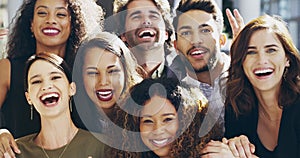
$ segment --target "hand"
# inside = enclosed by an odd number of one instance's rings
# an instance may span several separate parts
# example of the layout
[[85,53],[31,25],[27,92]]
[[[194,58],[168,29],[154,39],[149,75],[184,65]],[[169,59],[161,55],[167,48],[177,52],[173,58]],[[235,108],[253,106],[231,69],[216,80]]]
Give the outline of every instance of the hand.
[[244,158],[249,157],[247,158],[251,158],[252,157],[254,152],[255,152],[255,146],[248,140],[247,136],[243,135],[240,135],[242,136],[232,138],[228,140],[225,138],[222,139],[222,142],[228,145],[234,156]]
[[8,29],[0,28],[0,39],[3,39],[5,35],[6,36],[8,33]]
[[233,11],[233,15],[231,11],[229,11],[231,10],[227,8],[226,10],[226,14],[228,18],[232,31],[233,37],[233,39],[235,39],[239,33],[243,28],[245,26],[243,18],[237,9],[234,9]]
[[10,158],[9,157],[15,158],[15,156],[14,152],[18,154],[22,153],[21,152],[17,146],[17,145],[13,137],[9,131],[5,129],[0,129],[0,157]]
[[234,158],[234,156],[230,149],[228,145],[222,142],[218,141],[213,141],[213,140],[209,142],[201,152],[202,155],[201,158]]

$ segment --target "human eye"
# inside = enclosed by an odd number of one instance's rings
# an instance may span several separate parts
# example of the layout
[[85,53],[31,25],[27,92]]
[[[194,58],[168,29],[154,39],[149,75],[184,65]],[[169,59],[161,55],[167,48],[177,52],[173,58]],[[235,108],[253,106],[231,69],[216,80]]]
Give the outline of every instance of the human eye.
[[272,53],[277,51],[278,50],[274,48],[270,48],[265,51],[268,53]]
[[40,11],[37,11],[37,15],[39,15],[41,17],[45,17],[47,14],[47,12],[42,10],[38,10]]
[[252,50],[248,50],[247,53],[247,55],[252,55],[256,54],[256,51]]
[[150,124],[154,122],[150,119],[142,119],[142,123],[145,124]]
[[151,19],[156,20],[160,18],[159,16],[155,14],[151,14],[150,17]]
[[85,73],[89,76],[95,76],[99,74],[99,72],[95,71],[88,71]]
[[200,29],[200,32],[203,33],[208,33],[212,32],[211,29],[207,28]]
[[121,71],[120,69],[112,69],[108,71],[109,74],[113,74],[117,73]]
[[163,121],[166,123],[173,121],[175,118],[171,117],[166,117],[166,119],[165,117]]
[[59,75],[55,75],[51,77],[51,80],[55,80],[60,79],[63,77]]
[[132,15],[132,20],[137,20],[141,19],[141,15],[134,15],[133,17]]
[[185,31],[180,32],[180,35],[184,37],[189,36],[193,33],[192,32],[187,30]]
[[67,16],[69,14],[62,12],[58,12],[57,15],[57,17],[59,17],[63,18]]
[[30,82],[32,85],[41,83],[43,81],[36,79],[38,80],[33,80]]

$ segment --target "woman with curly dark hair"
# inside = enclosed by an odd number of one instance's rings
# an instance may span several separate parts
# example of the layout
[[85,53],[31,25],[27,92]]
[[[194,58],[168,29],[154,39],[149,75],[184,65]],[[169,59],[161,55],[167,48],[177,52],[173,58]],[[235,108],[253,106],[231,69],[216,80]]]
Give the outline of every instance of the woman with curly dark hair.
[[[115,142],[121,144],[118,146],[113,146],[119,150],[112,149],[113,157],[162,157],[166,156],[175,157],[200,157],[200,151],[207,142],[214,136],[215,132],[214,130],[202,137],[199,136],[201,123],[206,115],[207,107],[207,100],[198,89],[194,89],[179,85],[179,82],[171,79],[146,79],[140,83],[136,85],[130,90],[130,94],[116,114],[116,124],[123,128],[122,134],[115,134]],[[122,137],[116,137],[116,135],[120,135]]]
[[[0,93],[1,120],[1,128],[7,128],[12,132],[13,136],[17,138],[31,133],[36,132],[40,129],[39,117],[35,110],[31,111],[25,98],[23,88],[24,65],[28,57],[36,53],[47,51],[63,57],[70,66],[73,65],[75,54],[78,47],[83,38],[88,34],[91,29],[86,26],[97,26],[100,31],[102,17],[103,15],[101,7],[97,6],[94,1],[68,0],[53,0],[49,1],[45,0],[25,0],[19,9],[14,21],[8,40],[7,49],[7,58],[0,61],[0,73],[2,78],[0,81],[1,92]],[[92,16],[95,17],[96,21],[91,21],[85,20],[89,13],[97,14]],[[84,8],[80,5],[84,3],[89,5],[91,7],[85,6]]]

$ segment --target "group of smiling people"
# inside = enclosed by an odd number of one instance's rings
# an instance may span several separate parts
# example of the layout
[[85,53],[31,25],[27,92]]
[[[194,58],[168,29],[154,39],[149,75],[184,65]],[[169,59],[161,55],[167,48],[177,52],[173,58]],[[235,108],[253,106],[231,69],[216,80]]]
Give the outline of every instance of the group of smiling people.
[[220,47],[226,43],[226,36],[222,35],[223,18],[218,7],[213,0],[182,0],[177,8],[178,12],[172,23],[170,11],[167,1],[162,0],[144,0],[114,1],[115,17],[120,19],[115,22],[116,34],[103,31],[103,9],[93,1],[39,0],[30,0],[23,3],[16,18],[8,39],[7,50],[8,58],[0,60],[0,73],[3,78],[0,82],[1,127],[9,130],[2,129],[0,136],[0,157],[94,157],[265,157],[299,157],[300,113],[300,63],[299,53],[293,42],[285,22],[278,17],[266,15],[254,19],[244,26],[242,19],[236,9],[233,16],[227,9],[227,14],[234,32],[234,37],[229,56],[220,52]]

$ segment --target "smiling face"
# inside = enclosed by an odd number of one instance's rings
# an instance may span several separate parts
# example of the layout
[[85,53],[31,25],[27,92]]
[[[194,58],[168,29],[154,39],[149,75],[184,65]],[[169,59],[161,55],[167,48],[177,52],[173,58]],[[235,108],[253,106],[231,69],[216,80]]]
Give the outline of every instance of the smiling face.
[[42,47],[56,46],[60,46],[65,47],[71,31],[71,17],[70,13],[68,9],[68,4],[64,1],[66,0],[37,0],[34,9],[34,14],[33,19],[31,23],[31,30],[33,33],[36,40],[37,46],[37,48]]
[[38,60],[33,63],[29,69],[27,83],[28,81],[28,90],[25,94],[29,104],[33,104],[41,116],[48,117],[52,117],[59,114],[69,112],[69,102],[70,96],[74,95],[76,91],[75,83],[70,84],[66,76],[63,72],[47,61],[42,60]]
[[163,46],[164,42],[168,39],[168,35],[164,21],[160,12],[153,2],[150,0],[134,0],[129,3],[127,7],[127,11],[125,23],[125,32],[122,36],[122,40],[126,42],[131,48],[134,47],[139,48],[145,50],[151,49],[152,47]]
[[141,112],[140,128],[141,136],[142,140],[146,146],[150,149],[157,155],[161,157],[168,156],[171,148],[172,143],[176,137],[176,133],[179,127],[179,123],[176,109],[169,100],[155,95],[150,100],[146,102],[142,111]]
[[289,66],[289,62],[285,54],[283,46],[277,37],[274,32],[265,29],[254,32],[250,39],[246,57],[243,63],[243,69],[247,77],[253,86],[255,90],[264,91],[274,90],[279,90],[282,81],[284,69]]
[[191,64],[196,73],[199,72],[207,71],[215,66],[217,62],[217,55],[220,50],[221,43],[219,42],[223,40],[222,35],[218,29],[217,22],[213,19],[213,15],[203,11],[199,10],[191,10],[181,14],[178,20],[177,33],[176,48],[186,57]]
[[99,48],[94,47],[87,50],[87,52],[84,60],[83,73],[84,86],[88,95],[95,104],[96,104],[98,109],[102,108],[105,112],[112,108],[118,100],[124,88],[125,82],[125,74],[124,69],[120,60],[118,56],[106,50]]

